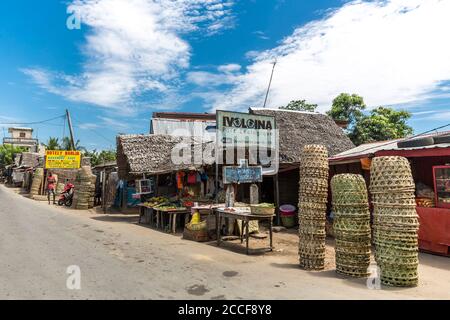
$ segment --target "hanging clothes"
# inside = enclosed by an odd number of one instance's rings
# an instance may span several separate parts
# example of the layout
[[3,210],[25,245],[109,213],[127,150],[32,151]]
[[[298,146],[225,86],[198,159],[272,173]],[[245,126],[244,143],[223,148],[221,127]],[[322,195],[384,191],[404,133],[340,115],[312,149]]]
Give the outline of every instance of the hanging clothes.
[[181,190],[182,188],[183,190],[183,182],[185,175],[185,173],[180,171],[181,172],[177,172],[176,176],[177,184],[177,188]]
[[204,172],[200,173],[200,175],[201,181],[206,182],[208,181],[208,176],[206,172]]
[[189,172],[187,180],[188,184],[193,184],[197,183],[197,173],[194,171],[190,171],[192,172]]

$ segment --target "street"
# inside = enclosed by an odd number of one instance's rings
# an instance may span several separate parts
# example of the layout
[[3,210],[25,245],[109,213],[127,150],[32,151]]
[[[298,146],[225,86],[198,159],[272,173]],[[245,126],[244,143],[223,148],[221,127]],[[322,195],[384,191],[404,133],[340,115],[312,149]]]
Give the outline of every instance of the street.
[[[199,243],[183,240],[179,236],[169,235],[131,222],[133,217],[122,215],[101,215],[86,211],[78,211],[49,206],[44,202],[32,201],[0,185],[0,299],[356,299],[424,299],[450,298],[450,259],[421,253],[419,270],[420,285],[416,288],[403,289],[382,287],[382,290],[372,290],[367,288],[365,279],[350,279],[336,275],[334,269],[320,272],[307,272],[298,268],[296,257],[273,254],[248,256],[209,244]],[[71,289],[66,286],[68,266],[79,266],[81,273],[81,289]]]

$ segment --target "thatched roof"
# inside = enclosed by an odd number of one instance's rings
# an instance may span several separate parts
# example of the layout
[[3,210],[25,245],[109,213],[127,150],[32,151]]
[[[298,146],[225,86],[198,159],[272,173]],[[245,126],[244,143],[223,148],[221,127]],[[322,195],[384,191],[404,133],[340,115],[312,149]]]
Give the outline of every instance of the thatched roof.
[[[171,154],[174,147],[185,140],[187,138],[165,135],[121,135],[117,137],[117,161],[119,176],[121,179],[131,175],[154,174],[160,174],[180,170],[192,170],[202,167],[198,164],[195,164],[191,155],[191,163],[174,164],[171,158]],[[204,149],[206,145],[190,139],[191,147],[196,148],[200,147]]]
[[354,147],[354,145],[339,126],[327,115],[318,113],[268,109],[250,109],[251,113],[261,115],[274,116],[279,133],[280,163],[299,163],[300,159],[300,154],[303,146],[309,144],[321,144],[327,146],[329,157],[350,149]]
[[[274,116],[277,127],[280,131],[280,164],[295,164],[300,162],[300,154],[303,146],[307,144],[321,144],[327,146],[330,157],[352,148],[353,144],[338,125],[330,118],[324,114],[266,109],[254,109],[249,112],[256,114]],[[119,176],[122,179],[131,175],[154,174],[160,174],[180,170],[191,170],[199,168],[202,164],[174,164],[171,158],[172,148],[186,138],[167,135],[122,135],[117,137],[117,161]],[[207,145],[211,147],[210,143],[203,143],[191,139],[190,144],[195,148],[201,147],[203,151]]]

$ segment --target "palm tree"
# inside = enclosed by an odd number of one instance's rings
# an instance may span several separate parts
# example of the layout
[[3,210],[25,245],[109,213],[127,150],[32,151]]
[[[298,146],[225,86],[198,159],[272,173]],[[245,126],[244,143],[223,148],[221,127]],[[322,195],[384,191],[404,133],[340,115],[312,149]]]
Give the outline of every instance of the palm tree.
[[49,138],[46,144],[42,144],[45,146],[46,150],[60,150],[60,148],[59,139],[54,137],[49,137]]
[[[61,146],[63,150],[71,150],[72,148],[71,139],[68,137],[64,137],[62,141]],[[74,150],[86,151],[86,148],[80,145],[80,140],[77,140],[75,143]]]

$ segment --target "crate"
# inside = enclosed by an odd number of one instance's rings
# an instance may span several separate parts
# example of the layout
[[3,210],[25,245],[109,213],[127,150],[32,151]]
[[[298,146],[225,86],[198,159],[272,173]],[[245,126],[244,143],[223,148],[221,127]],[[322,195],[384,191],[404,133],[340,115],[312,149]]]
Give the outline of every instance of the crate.
[[183,234],[183,239],[199,242],[205,242],[209,241],[209,238],[207,229],[193,230],[191,230],[185,227]]

